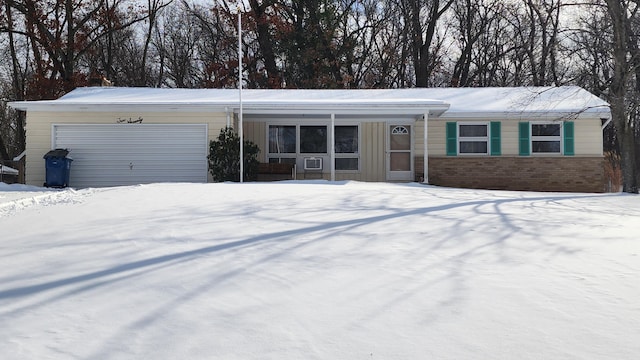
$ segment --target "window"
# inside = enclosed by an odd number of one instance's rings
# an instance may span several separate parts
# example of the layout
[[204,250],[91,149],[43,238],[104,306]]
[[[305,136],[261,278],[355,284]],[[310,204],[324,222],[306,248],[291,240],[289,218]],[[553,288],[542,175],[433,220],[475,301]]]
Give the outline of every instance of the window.
[[458,123],[458,154],[482,154],[487,155],[489,152],[489,132],[488,123]]
[[357,158],[340,158],[336,157],[335,162],[335,170],[346,170],[357,171],[359,168],[359,159]]
[[269,153],[285,153],[296,154],[296,126],[289,126],[269,125]]
[[286,126],[278,125],[270,125],[268,129],[268,140],[269,154],[268,163],[295,163],[296,147],[297,141],[296,130],[296,126],[284,125]]
[[308,154],[309,153],[327,153],[327,126],[300,126],[300,153]]
[[561,123],[531,123],[531,147],[532,153],[536,153],[561,154]]
[[410,129],[406,126],[399,125],[391,127],[391,136],[389,142],[389,146],[390,150],[411,150],[411,142]]
[[446,122],[446,152],[447,156],[468,155],[482,155],[501,156],[501,122]]
[[359,143],[358,138],[358,126],[335,126],[335,154],[336,152],[335,167],[336,170],[348,170],[357,171],[359,167],[358,147]]
[[358,126],[335,126],[335,149],[336,153],[358,153]]
[[409,131],[407,127],[405,126],[396,126],[392,128],[391,133],[394,135],[409,135]]
[[533,154],[543,155],[548,154],[553,154],[569,156],[574,156],[574,121],[556,121],[552,122],[523,122],[519,123],[519,155],[526,156]]
[[292,164],[296,164],[296,158],[292,158],[276,157],[270,157],[268,160],[269,163],[273,163]]
[[[306,156],[325,155],[326,162],[329,148],[330,127],[326,125],[268,125],[268,163],[296,163],[298,159]],[[354,171],[359,170],[359,125],[336,125],[335,130],[335,170]]]

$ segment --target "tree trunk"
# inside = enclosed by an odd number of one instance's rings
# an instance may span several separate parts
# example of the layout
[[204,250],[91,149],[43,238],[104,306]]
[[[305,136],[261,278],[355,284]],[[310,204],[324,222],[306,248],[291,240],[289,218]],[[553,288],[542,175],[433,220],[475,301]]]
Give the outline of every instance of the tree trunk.
[[628,49],[629,40],[628,26],[630,20],[627,16],[627,8],[623,0],[606,0],[607,7],[611,20],[613,31],[613,51],[614,73],[611,83],[610,92],[610,100],[612,117],[619,139],[621,154],[621,163],[623,179],[623,192],[638,193],[638,186],[636,159],[635,134],[626,105],[629,97],[628,90],[628,81],[633,74],[628,61],[629,47]]
[[[425,87],[429,86],[429,79],[435,67],[435,59],[436,53],[431,53],[431,46],[436,34],[436,27],[440,19],[443,15],[452,5],[454,0],[446,0],[442,6],[440,0],[435,0],[423,3],[421,0],[409,0],[404,13],[405,21],[410,27],[412,42],[413,60],[415,75],[416,87]],[[426,7],[428,17],[423,25],[423,8]]]
[[[20,68],[18,62],[18,55],[16,50],[13,29],[13,24],[12,9],[8,1],[5,6],[8,27],[9,46],[12,64],[11,63],[12,83],[12,92],[15,100],[20,101],[24,100],[24,82],[20,80],[22,79]],[[24,127],[25,123],[25,114],[22,112],[16,112],[15,120],[16,130],[16,137],[15,141],[18,152],[22,152],[25,148],[26,136]],[[3,158],[8,158],[8,154],[4,145],[2,147],[4,151]]]

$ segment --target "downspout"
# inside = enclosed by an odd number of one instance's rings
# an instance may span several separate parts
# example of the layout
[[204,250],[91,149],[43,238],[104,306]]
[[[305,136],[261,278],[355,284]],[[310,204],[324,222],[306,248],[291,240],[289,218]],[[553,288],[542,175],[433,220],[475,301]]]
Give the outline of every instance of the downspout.
[[[612,122],[612,117],[609,117],[601,127],[602,135],[602,139],[604,139],[604,131],[607,126]],[[602,155],[604,155],[603,153]]]
[[423,115],[424,124],[423,141],[423,148],[424,146],[423,153],[423,184],[429,184],[428,175],[428,145],[427,141],[428,135],[428,116],[429,116],[428,112]]
[[331,121],[330,142],[330,165],[331,181],[335,181],[335,115],[333,112],[331,115]]
[[226,128],[231,127],[231,118],[230,113],[228,107],[225,107],[226,119]]

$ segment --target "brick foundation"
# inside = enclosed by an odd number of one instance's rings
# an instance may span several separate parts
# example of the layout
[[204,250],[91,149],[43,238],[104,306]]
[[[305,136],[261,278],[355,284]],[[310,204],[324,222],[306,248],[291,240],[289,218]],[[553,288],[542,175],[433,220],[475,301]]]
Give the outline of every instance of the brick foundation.
[[[579,192],[605,192],[604,169],[604,161],[602,157],[506,157],[429,157],[429,184],[452,187],[490,189],[538,191]],[[423,172],[423,161],[422,157],[415,157],[415,163],[417,178],[421,177]]]

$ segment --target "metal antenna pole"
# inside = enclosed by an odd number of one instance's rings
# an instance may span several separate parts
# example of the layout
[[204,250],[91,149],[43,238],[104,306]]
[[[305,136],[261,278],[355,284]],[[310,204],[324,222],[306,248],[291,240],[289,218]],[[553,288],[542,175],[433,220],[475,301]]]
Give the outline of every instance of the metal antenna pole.
[[244,156],[243,145],[244,141],[243,136],[243,106],[242,95],[243,81],[242,72],[243,74],[242,65],[243,54],[242,47],[242,34],[241,11],[240,2],[238,2],[238,59],[239,63],[238,70],[238,77],[239,99],[239,121],[238,130],[240,142],[240,177],[239,179],[240,183],[243,183],[244,177]]

